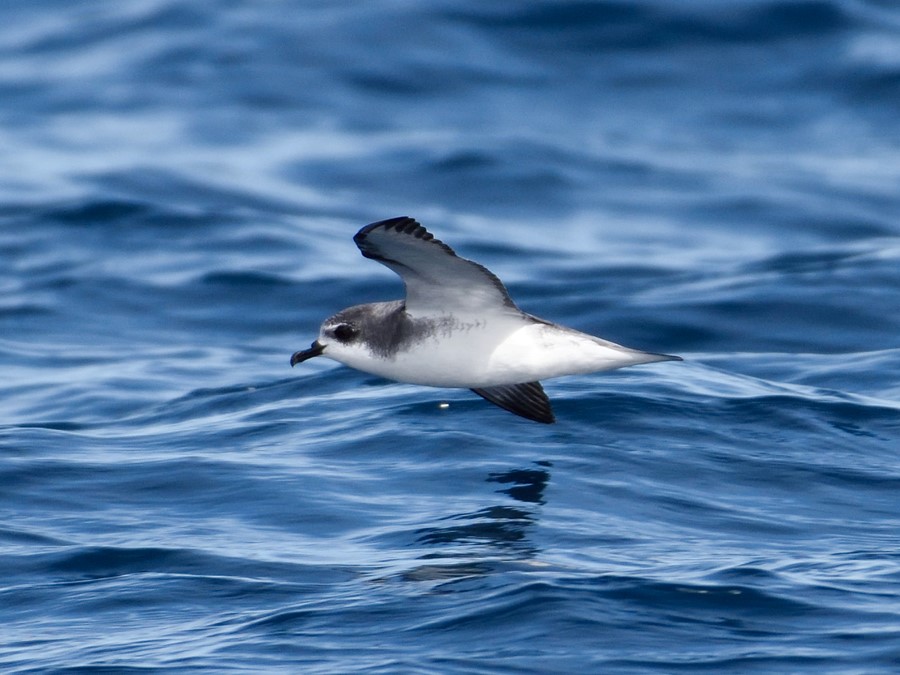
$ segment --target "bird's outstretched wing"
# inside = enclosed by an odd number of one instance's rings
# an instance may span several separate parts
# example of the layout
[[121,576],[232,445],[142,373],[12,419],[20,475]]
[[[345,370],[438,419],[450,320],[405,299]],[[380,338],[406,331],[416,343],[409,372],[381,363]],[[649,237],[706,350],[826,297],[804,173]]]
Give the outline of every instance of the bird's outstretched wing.
[[549,400],[539,381],[520,384],[471,389],[472,391],[492,403],[510,412],[528,419],[547,424],[555,423],[554,414]]
[[517,310],[502,282],[485,267],[456,255],[450,247],[435,238],[413,218],[398,217],[373,223],[362,228],[353,238],[363,256],[380,262],[398,274],[406,286],[406,311],[412,315],[423,314],[477,312],[486,309],[499,310],[505,308]]

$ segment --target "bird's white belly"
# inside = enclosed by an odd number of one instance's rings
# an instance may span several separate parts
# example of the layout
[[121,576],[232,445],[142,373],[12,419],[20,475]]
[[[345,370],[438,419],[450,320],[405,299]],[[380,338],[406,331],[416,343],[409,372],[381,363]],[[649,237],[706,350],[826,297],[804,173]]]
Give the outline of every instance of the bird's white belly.
[[501,380],[499,384],[512,382],[535,381],[566,375],[582,374],[618,368],[635,362],[632,350],[600,340],[586,334],[553,325],[541,324],[532,324],[519,329],[497,347],[491,355],[487,371],[495,378]]
[[493,347],[504,338],[485,331],[471,331],[464,333],[454,333],[450,336],[431,336],[408,346],[393,356],[352,365],[362,370],[398,381],[436,387],[467,388],[485,386],[481,383],[489,366],[489,358]]
[[429,337],[388,358],[348,365],[394,380],[427,386],[473,388],[528,382],[566,375],[587,373],[612,369],[645,361],[641,353],[572,330],[541,323],[529,323]]

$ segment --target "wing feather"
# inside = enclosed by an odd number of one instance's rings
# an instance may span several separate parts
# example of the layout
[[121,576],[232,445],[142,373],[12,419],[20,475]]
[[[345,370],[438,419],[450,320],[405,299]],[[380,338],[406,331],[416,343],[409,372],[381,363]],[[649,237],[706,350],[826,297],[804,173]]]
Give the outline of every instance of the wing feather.
[[473,388],[472,391],[492,403],[510,412],[528,419],[547,424],[555,423],[555,419],[549,399],[541,386],[540,382],[530,382],[518,384],[498,386],[483,388]]
[[448,246],[436,238],[415,220],[408,217],[398,217],[372,223],[364,227],[353,237],[363,256],[378,261],[398,274],[406,286],[406,311],[412,315],[476,312],[489,308],[495,310],[504,307],[517,310],[504,285],[496,276],[480,264],[460,257]]

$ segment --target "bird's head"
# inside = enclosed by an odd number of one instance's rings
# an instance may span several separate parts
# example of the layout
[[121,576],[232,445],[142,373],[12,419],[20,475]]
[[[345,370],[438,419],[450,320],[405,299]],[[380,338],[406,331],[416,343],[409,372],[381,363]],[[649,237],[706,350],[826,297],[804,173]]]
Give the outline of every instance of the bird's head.
[[361,305],[348,308],[326,319],[321,325],[318,337],[309,348],[294,353],[290,361],[292,366],[314,357],[322,355],[344,364],[354,367],[371,359],[371,348],[364,338],[367,332],[371,332],[373,320],[372,313],[372,305]]

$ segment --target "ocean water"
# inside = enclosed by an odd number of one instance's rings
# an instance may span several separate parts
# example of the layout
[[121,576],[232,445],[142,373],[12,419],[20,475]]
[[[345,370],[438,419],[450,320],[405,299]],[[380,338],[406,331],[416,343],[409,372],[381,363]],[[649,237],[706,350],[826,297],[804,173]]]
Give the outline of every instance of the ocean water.
[[[496,0],[389,1],[36,0],[0,4],[0,667],[4,672],[407,673],[872,673],[900,671],[900,6],[888,0]],[[291,370],[289,355],[311,343],[323,318],[350,304],[401,297],[402,285],[388,270],[362,258],[350,238],[366,222],[412,215],[453,248],[498,273],[524,310],[638,348],[682,355],[685,361],[546,381],[559,422],[548,427],[512,416],[470,393],[391,383],[318,358]]]

